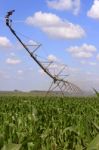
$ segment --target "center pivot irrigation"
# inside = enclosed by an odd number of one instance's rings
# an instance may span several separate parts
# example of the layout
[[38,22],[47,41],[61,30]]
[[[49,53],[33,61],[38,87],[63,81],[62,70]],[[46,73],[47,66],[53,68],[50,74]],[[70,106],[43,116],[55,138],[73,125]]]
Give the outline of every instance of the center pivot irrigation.
[[64,96],[65,96],[68,91],[69,94],[74,93],[80,93],[81,91],[79,87],[72,83],[66,80],[65,79],[66,75],[67,77],[66,73],[65,76],[63,73],[66,68],[66,65],[62,65],[60,68],[60,70],[56,73],[53,74],[50,70],[50,69],[52,65],[56,66],[55,65],[53,61],[49,61],[47,62],[45,61],[41,62],[35,53],[37,50],[41,45],[42,44],[38,44],[38,46],[36,43],[36,46],[32,52],[31,52],[30,48],[27,47],[31,46],[35,46],[35,44],[27,45],[25,44],[17,34],[16,32],[12,27],[12,19],[10,19],[10,18],[15,11],[16,10],[12,10],[8,12],[7,11],[7,15],[5,17],[6,24],[8,28],[9,28],[13,35],[14,35],[24,48],[29,54],[30,56],[39,66],[52,80],[52,82],[48,90],[47,94],[51,92],[56,90],[57,88],[59,89],[61,94]]

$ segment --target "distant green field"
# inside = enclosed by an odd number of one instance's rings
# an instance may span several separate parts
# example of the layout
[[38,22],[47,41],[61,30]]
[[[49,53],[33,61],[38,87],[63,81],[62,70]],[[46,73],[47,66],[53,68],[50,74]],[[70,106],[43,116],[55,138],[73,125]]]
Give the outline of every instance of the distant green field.
[[65,98],[57,97],[46,97],[48,98],[28,95],[21,95],[23,96],[17,95],[10,95],[5,95],[7,96],[1,95],[0,98],[0,150],[99,150],[99,99],[96,97],[83,97],[79,98],[75,97],[63,97]]

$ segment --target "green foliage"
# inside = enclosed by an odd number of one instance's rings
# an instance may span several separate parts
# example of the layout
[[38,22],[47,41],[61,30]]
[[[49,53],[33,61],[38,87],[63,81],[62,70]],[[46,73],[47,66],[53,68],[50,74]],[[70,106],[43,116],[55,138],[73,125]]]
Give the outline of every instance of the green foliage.
[[93,89],[97,97],[99,97],[99,92],[95,89]]
[[87,149],[88,150],[99,150],[99,133],[92,141],[89,145]]
[[9,143],[11,144],[4,145],[4,147],[0,150],[20,150],[21,146],[21,144],[15,144]]
[[49,97],[45,98],[43,97],[21,96],[13,96],[9,95],[11,96],[0,96],[0,150],[88,150],[92,147],[97,150],[99,136],[96,135],[99,133],[99,102],[97,97],[85,97],[87,98],[81,97],[63,97],[65,98],[57,97]]
[[4,143],[4,139],[3,135],[0,135],[0,149],[3,147]]

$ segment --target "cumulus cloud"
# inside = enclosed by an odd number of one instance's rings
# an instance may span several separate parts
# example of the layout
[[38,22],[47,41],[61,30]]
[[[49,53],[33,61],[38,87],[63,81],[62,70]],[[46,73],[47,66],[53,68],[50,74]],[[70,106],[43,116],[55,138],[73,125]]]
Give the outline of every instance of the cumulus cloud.
[[81,46],[71,46],[71,47],[67,49],[70,53],[73,53],[71,54],[75,57],[82,58],[88,58],[92,57],[94,52],[96,51],[96,47],[93,45],[84,44]]
[[21,60],[16,58],[7,58],[6,63],[8,64],[17,65],[15,64],[20,64],[21,62]]
[[89,58],[93,56],[92,53],[88,52],[77,52],[79,53],[75,53],[74,56],[80,58]]
[[93,4],[90,9],[87,13],[87,17],[88,16],[94,19],[99,19],[99,0],[94,0]]
[[57,56],[55,56],[51,54],[50,54],[47,59],[50,61],[56,61],[59,60],[55,57]]
[[5,48],[10,48],[12,45],[10,41],[7,37],[0,36],[0,47]]
[[35,26],[40,28],[40,29],[51,37],[55,38],[64,39],[76,39],[81,38],[85,36],[85,32],[83,28],[80,25],[71,23],[72,22],[62,20],[61,18],[56,15],[52,13],[44,13],[40,11],[38,12],[37,12],[32,16],[31,16],[26,19],[26,23],[29,25]]
[[52,1],[48,0],[47,3],[47,5],[51,8],[58,10],[60,10],[65,11],[63,10],[69,11],[70,10],[71,12],[72,10],[75,15],[79,13],[80,7],[80,0],[54,0]]

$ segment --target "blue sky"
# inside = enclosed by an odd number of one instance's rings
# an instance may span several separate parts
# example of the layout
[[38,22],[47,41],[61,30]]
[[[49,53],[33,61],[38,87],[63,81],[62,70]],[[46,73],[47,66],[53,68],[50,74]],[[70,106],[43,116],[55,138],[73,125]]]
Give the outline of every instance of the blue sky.
[[[38,49],[37,54],[45,58],[49,61],[53,60],[55,63],[68,65],[68,68],[65,73],[70,75],[65,79],[74,83],[80,87],[85,90],[90,90],[93,88],[99,89],[99,56],[99,44],[98,40],[99,34],[99,12],[98,14],[99,6],[99,0],[88,0],[85,4],[84,0],[38,0],[40,1],[35,0],[25,1],[21,0],[20,2],[16,0],[12,1],[1,0],[0,3],[0,49],[0,90],[12,90],[16,89],[28,91],[31,90],[47,90],[49,86],[51,79],[45,75],[35,62],[31,60],[31,59],[24,49],[23,49],[15,38],[6,26],[4,21],[4,17],[7,11],[14,9],[16,10],[13,16],[13,26],[15,30],[22,39],[23,41],[27,43],[31,42],[31,40],[42,44],[42,48]],[[31,38],[25,38],[22,34],[23,34]],[[56,66],[56,71],[59,66],[61,67],[61,65]]]

